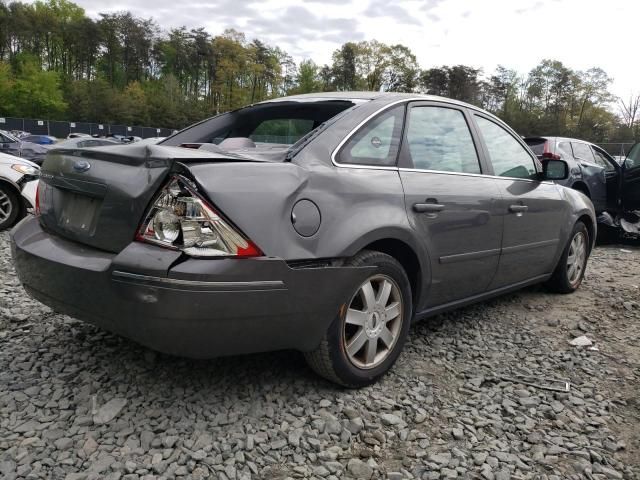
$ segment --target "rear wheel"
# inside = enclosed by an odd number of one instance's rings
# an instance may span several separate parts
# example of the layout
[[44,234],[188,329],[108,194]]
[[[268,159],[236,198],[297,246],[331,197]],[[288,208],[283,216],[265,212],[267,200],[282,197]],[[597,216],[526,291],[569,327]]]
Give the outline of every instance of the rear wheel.
[[348,264],[352,266],[374,266],[375,268],[364,282],[355,286],[347,309],[333,321],[317,349],[304,355],[310,367],[323,377],[341,385],[351,387],[360,387],[373,383],[390,369],[398,357],[406,340],[412,314],[411,293],[410,283],[403,268],[393,257],[379,252],[364,251],[356,255]]
[[589,248],[590,242],[588,230],[584,223],[579,221],[575,224],[569,241],[562,255],[551,279],[547,282],[547,286],[553,291],[560,293],[572,293],[579,287],[582,282],[584,275],[589,254]]
[[9,228],[14,225],[20,215],[21,207],[19,198],[16,194],[13,189],[5,184],[0,183],[0,231]]

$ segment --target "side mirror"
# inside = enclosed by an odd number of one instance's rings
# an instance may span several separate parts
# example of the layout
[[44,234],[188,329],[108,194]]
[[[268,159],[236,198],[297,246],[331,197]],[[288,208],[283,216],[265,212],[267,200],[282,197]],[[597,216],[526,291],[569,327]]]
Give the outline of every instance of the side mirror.
[[563,160],[553,160],[549,160],[543,161],[543,179],[546,180],[556,181],[557,180],[566,180],[569,176],[569,167],[567,162]]

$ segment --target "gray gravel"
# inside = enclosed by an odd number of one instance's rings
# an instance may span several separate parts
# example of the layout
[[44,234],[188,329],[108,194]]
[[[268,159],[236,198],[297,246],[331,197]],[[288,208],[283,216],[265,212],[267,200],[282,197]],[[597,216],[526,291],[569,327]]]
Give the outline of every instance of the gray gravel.
[[[640,244],[601,247],[595,250],[584,286],[575,295],[559,296],[534,288],[428,320],[413,327],[408,345],[393,371],[378,384],[358,391],[339,389],[310,373],[298,352],[285,352],[201,361],[190,361],[157,354],[126,340],[55,313],[27,297],[17,281],[11,263],[7,232],[0,235],[0,479],[159,479],[163,478],[274,479],[297,478],[481,479],[640,478],[640,340]],[[539,389],[562,377],[572,382],[569,394]],[[568,345],[570,340],[585,334],[598,350]],[[537,386],[522,385],[526,375]]]

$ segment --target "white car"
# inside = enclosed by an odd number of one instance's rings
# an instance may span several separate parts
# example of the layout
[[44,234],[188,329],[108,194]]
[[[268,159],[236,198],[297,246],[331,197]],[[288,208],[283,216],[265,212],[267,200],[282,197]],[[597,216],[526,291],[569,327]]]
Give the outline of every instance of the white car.
[[40,170],[37,164],[27,160],[6,154],[0,153],[0,231],[11,227],[35,208],[35,200],[39,174]]

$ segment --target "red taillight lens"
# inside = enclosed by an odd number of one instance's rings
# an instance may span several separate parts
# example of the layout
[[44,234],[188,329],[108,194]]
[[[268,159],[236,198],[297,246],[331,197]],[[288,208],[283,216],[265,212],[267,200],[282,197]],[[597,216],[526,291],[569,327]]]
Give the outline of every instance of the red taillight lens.
[[544,142],[544,150],[542,155],[542,159],[553,160],[559,160],[561,159],[560,155],[552,153],[549,148],[549,141]]
[[263,255],[258,247],[222,217],[215,209],[198,194],[194,185],[184,177],[174,176],[155,199],[136,236],[137,240],[179,250],[193,257],[253,257]]
[[40,205],[40,183],[39,181],[36,187],[35,206],[35,215],[38,216],[41,214]]

